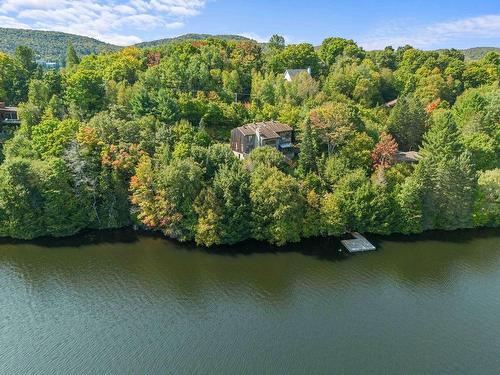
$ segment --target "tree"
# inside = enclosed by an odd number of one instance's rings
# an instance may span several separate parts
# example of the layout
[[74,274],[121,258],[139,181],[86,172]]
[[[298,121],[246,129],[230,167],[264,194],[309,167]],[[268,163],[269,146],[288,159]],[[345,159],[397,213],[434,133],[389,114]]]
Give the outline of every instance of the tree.
[[396,142],[392,136],[386,133],[382,133],[379,140],[372,153],[373,166],[375,170],[379,167],[386,169],[395,164],[396,160],[396,156],[398,151],[398,146]]
[[326,234],[329,235],[339,236],[346,232],[347,226],[347,219],[345,211],[343,208],[342,195],[336,192],[334,193],[327,193],[322,200],[321,209],[322,225]]
[[423,186],[423,199],[422,203],[423,213],[423,229],[452,229],[470,227],[472,223],[473,196],[475,180],[474,176],[475,172],[470,161],[470,155],[464,151],[459,142],[457,129],[451,113],[447,110],[434,113],[433,124],[424,138],[421,153],[422,158],[417,166],[415,172],[417,178]]
[[41,158],[56,157],[62,157],[63,154],[66,148],[74,138],[80,125],[78,121],[68,119],[61,122],[55,118],[46,118],[39,124],[33,127],[32,132],[32,142],[33,148]]
[[135,206],[134,211],[137,217],[143,224],[152,229],[161,230],[164,234],[182,241],[192,240],[194,237],[197,220],[193,205],[201,190],[202,184],[202,170],[195,162],[190,159],[175,160],[170,164],[162,167],[158,170],[153,169],[150,158],[144,156],[138,165],[136,175],[131,179],[132,202]]
[[14,57],[19,63],[27,72],[30,78],[34,77],[34,76],[38,69],[38,65],[35,61],[34,53],[32,49],[28,47],[24,46],[18,46],[15,51]]
[[312,45],[305,43],[300,44],[288,45],[279,53],[272,56],[271,57],[268,62],[268,66],[270,71],[281,74],[287,69],[295,69],[302,68],[302,69],[310,67],[312,72],[313,76],[319,75],[320,65],[319,59]]
[[346,54],[347,56],[356,58],[363,59],[365,55],[365,53],[362,48],[358,47],[354,41],[341,38],[326,38],[322,43],[319,49],[318,53],[322,61],[329,67],[334,63],[339,56]]
[[321,211],[322,203],[321,199],[321,195],[313,189],[304,188],[303,191],[305,207],[304,218],[302,228],[301,236],[305,237],[305,238],[317,236],[324,234],[324,229],[322,221]]
[[39,191],[36,185],[38,180],[32,164],[29,160],[21,159],[13,159],[5,162],[0,169],[0,221],[1,219],[0,231],[1,235],[24,239],[30,239],[35,237],[44,235],[45,231],[43,225],[43,202]]
[[348,136],[343,146],[338,153],[341,158],[345,161],[350,169],[360,169],[369,170],[371,163],[371,155],[374,145],[374,140],[364,132],[355,132]]
[[318,155],[317,143],[309,119],[305,123],[303,132],[302,137],[301,147],[299,155],[299,168],[302,174],[306,174],[312,171],[317,171],[316,159]]
[[177,103],[171,92],[169,90],[161,89],[158,94],[156,101],[156,113],[159,120],[167,124],[171,124],[178,120],[179,111]]
[[233,244],[246,239],[250,237],[250,215],[251,211],[250,200],[250,181],[248,173],[242,168],[240,164],[224,165],[215,175],[212,186],[205,188],[195,202],[195,210],[198,215],[198,220],[195,238],[198,243],[207,246],[211,246],[215,244]]
[[22,66],[20,62],[10,56],[0,52],[0,98],[8,104],[16,105],[21,102],[26,100],[28,91],[28,85],[30,77],[28,71]]
[[78,117],[84,118],[88,118],[102,109],[105,103],[105,89],[103,80],[97,72],[89,70],[78,70],[67,77],[66,100],[69,105],[76,109]]
[[404,151],[415,150],[419,147],[422,137],[426,130],[427,124],[427,115],[421,102],[417,99],[413,97],[400,97],[396,105],[391,111],[387,124],[387,128],[390,133],[395,139],[400,148]]
[[273,52],[282,51],[285,47],[285,41],[284,37],[276,34],[274,34],[270,39],[268,43],[268,48]]
[[268,146],[260,147],[253,150],[245,161],[247,165],[253,168],[263,165],[274,167],[284,172],[288,170],[288,166],[284,157],[276,148]]
[[72,43],[68,43],[67,45],[66,54],[66,68],[68,69],[72,69],[81,62],[76,52]]
[[89,216],[86,205],[87,201],[84,197],[75,195],[76,191],[68,168],[63,159],[57,158],[50,158],[41,163],[36,163],[36,170],[40,183],[39,189],[43,203],[43,226],[45,234],[58,237],[71,235],[76,233],[89,224]]
[[310,115],[311,123],[320,136],[321,141],[326,142],[328,154],[334,153],[338,148],[342,147],[350,136],[357,130],[363,130],[363,124],[358,109],[351,105],[340,102],[332,102],[316,108],[311,111]]
[[479,173],[478,183],[475,197],[473,218],[475,226],[487,226],[496,227],[500,225],[500,170],[499,168]]
[[299,242],[304,212],[304,205],[302,196],[300,192],[298,183],[293,177],[286,175],[275,167],[266,165],[261,165],[252,171],[250,197],[252,204],[252,236],[258,240],[265,240],[277,245],[283,245],[289,242]]

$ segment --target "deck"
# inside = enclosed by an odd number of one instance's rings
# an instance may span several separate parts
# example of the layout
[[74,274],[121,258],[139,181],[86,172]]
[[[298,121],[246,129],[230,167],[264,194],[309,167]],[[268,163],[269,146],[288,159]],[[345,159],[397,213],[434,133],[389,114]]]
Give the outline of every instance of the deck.
[[376,247],[369,242],[364,236],[357,232],[353,232],[350,234],[354,237],[353,239],[343,240],[341,242],[344,246],[350,253],[370,251],[376,250]]

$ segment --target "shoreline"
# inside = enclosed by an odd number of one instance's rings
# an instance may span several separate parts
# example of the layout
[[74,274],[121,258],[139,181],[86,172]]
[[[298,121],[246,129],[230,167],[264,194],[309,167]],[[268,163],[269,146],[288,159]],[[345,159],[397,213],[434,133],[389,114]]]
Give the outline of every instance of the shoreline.
[[[0,237],[0,245],[29,244],[48,248],[67,247],[78,247],[90,245],[107,243],[111,244],[130,243],[138,241],[141,236],[174,243],[178,246],[185,249],[203,251],[208,253],[221,254],[279,253],[291,252],[308,248],[313,248],[322,252],[336,254],[341,246],[340,240],[344,237],[328,236],[303,238],[298,242],[286,244],[282,246],[273,245],[267,242],[250,239],[231,245],[219,245],[208,247],[198,245],[193,241],[182,242],[164,235],[158,231],[150,231],[142,229],[134,229],[133,226],[113,229],[86,229],[72,235],[61,237],[39,237],[32,239],[19,239],[8,237]],[[457,229],[452,231],[446,230],[431,230],[413,234],[405,234],[395,233],[387,235],[363,233],[378,249],[381,242],[385,241],[414,242],[427,240],[449,242],[462,242],[472,237],[491,237],[500,236],[500,227],[479,227],[477,228]],[[341,254],[350,255],[346,250],[342,249]],[[451,233],[455,234],[450,238]]]

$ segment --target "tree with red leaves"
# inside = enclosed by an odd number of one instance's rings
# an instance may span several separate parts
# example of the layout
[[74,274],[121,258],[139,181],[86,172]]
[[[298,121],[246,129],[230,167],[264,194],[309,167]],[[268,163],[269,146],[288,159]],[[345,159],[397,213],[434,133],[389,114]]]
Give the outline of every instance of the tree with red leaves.
[[387,169],[395,163],[396,159],[396,155],[398,151],[398,145],[394,139],[391,135],[386,133],[382,133],[379,141],[372,152],[373,168],[376,169],[380,167],[384,169]]

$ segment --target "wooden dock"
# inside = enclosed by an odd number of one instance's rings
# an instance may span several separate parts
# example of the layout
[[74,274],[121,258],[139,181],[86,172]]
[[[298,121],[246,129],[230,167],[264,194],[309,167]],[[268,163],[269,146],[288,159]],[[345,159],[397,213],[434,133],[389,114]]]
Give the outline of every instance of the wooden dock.
[[376,247],[369,242],[364,236],[357,232],[351,232],[351,235],[355,238],[351,239],[343,240],[341,242],[344,246],[350,253],[370,251],[376,250]]

